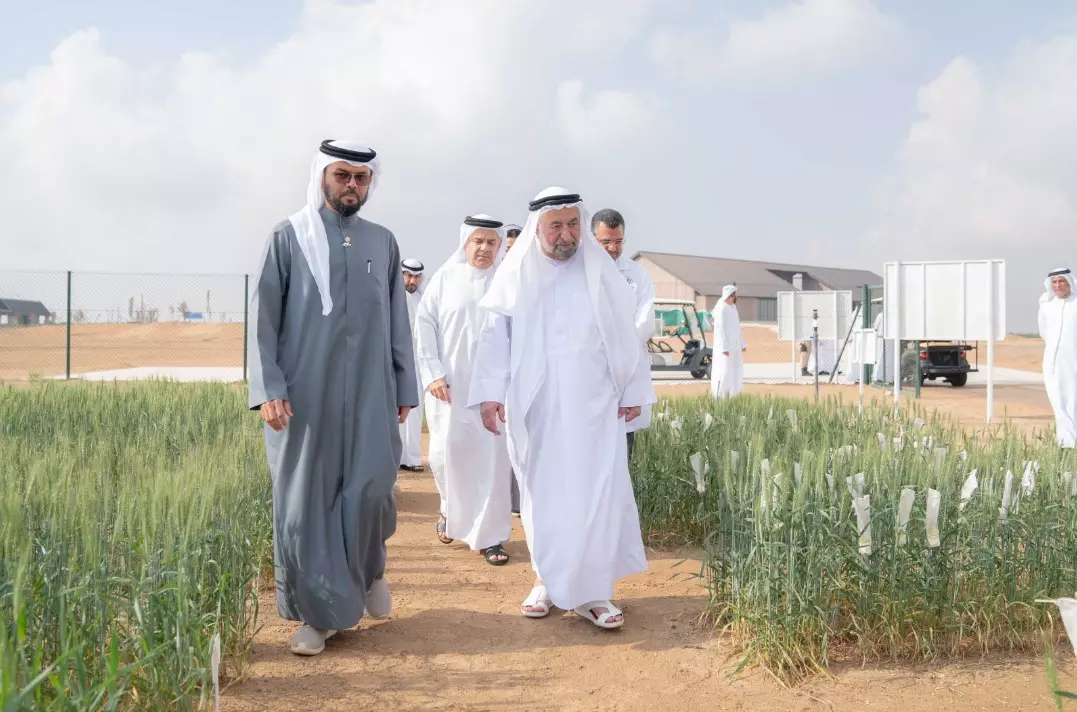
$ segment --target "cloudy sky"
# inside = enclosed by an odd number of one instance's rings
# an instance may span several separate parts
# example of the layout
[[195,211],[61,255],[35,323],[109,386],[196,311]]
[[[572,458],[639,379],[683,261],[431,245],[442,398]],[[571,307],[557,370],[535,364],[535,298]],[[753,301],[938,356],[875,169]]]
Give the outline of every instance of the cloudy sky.
[[0,0],[6,38],[0,47],[0,268],[239,273],[252,270],[271,226],[301,206],[312,150],[323,137],[367,141],[383,155],[385,174],[366,216],[393,229],[405,253],[436,264],[450,254],[462,216],[483,211],[522,223],[527,200],[549,184],[581,191],[590,208],[617,207],[626,215],[631,248],[881,269],[886,259],[1007,259],[1010,330],[1029,329],[1045,271],[1077,254],[1077,9],[1072,1],[883,0],[370,0],[265,0],[245,6],[208,0],[48,0],[35,4]]

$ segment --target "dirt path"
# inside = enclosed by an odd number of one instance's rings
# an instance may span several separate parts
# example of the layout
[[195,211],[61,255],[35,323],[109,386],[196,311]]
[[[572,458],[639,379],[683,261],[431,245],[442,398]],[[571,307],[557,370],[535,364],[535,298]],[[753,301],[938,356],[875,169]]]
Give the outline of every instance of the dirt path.
[[[258,635],[248,679],[227,689],[221,706],[225,711],[342,710],[512,710],[517,711],[624,710],[693,712],[707,710],[876,710],[893,711],[1052,710],[1041,663],[1033,659],[1010,659],[925,667],[883,666],[842,670],[831,680],[819,679],[794,690],[783,689],[762,672],[750,671],[731,681],[727,676],[738,662],[729,641],[696,624],[707,598],[694,575],[699,572],[699,561],[670,552],[650,552],[651,570],[620,583],[615,601],[625,610],[627,624],[620,632],[603,632],[570,613],[553,612],[546,620],[525,620],[517,611],[533,580],[518,519],[508,549],[513,558],[508,567],[492,567],[461,544],[441,545],[433,535],[438,496],[429,473],[401,473],[398,532],[390,541],[388,577],[394,592],[394,611],[390,621],[368,621],[329,640],[326,652],[315,658],[296,658],[287,647],[296,625],[278,618],[272,593],[261,598],[263,629]],[[1059,662],[1070,671],[1064,681],[1077,688],[1072,657],[1067,655]]]

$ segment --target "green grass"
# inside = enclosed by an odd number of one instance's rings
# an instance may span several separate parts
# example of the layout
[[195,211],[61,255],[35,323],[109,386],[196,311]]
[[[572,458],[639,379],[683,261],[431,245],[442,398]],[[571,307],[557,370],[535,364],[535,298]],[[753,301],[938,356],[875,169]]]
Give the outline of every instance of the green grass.
[[[638,435],[633,477],[644,529],[651,541],[697,544],[704,549],[712,619],[735,634],[748,656],[779,675],[796,678],[846,655],[921,659],[1000,650],[1038,651],[1044,636],[1058,640],[1048,606],[1034,602],[1077,592],[1077,501],[1062,474],[1076,470],[1048,440],[1028,441],[1007,430],[992,440],[971,438],[943,422],[884,422],[882,412],[858,413],[835,403],[743,397],[734,400],[684,399],[671,403],[669,416]],[[255,630],[260,583],[270,581],[272,548],[270,483],[258,421],[246,409],[243,391],[229,386],[157,383],[101,385],[41,382],[20,389],[0,387],[0,710],[182,710],[203,707],[213,696],[209,654],[219,634],[226,681],[241,676]],[[845,478],[862,472],[871,507],[871,553],[861,553],[857,522]],[[927,488],[939,491],[939,546],[929,548],[924,518]],[[904,487],[915,495],[903,542],[899,541],[896,514]],[[962,511],[957,504],[965,475],[978,468],[981,484]],[[1006,469],[1015,474],[1007,519],[998,519]],[[1040,462],[1031,493],[1020,487],[1026,459]],[[710,467],[698,482],[690,464],[694,453]]]
[[127,386],[43,384],[18,389],[0,386],[0,710],[189,710],[212,698],[210,658],[214,637],[220,635],[223,675],[234,677],[240,673],[253,638],[259,575],[272,570],[270,485],[259,427],[244,406],[242,393],[224,386],[156,383]]
[[[653,541],[696,544],[703,547],[712,618],[740,641],[747,656],[786,680],[826,668],[833,659],[857,655],[867,659],[928,659],[998,651],[1039,651],[1044,631],[1052,629],[1050,613],[1034,600],[1072,595],[1077,589],[1077,501],[1066,473],[1076,470],[1049,439],[1026,440],[1004,428],[992,438],[974,438],[957,428],[913,411],[896,423],[881,411],[858,412],[833,400],[822,402],[748,396],[730,400],[682,399],[669,403],[669,415],[638,436],[632,474],[643,527]],[[870,550],[864,546],[847,478],[863,473],[863,488],[851,488],[870,497]],[[931,547],[926,526],[928,490],[939,496],[937,545]],[[961,510],[961,488],[971,470],[978,470],[979,487]],[[1006,471],[1013,471],[1010,506],[1005,521],[1000,516]],[[898,526],[899,503],[906,488],[913,503],[904,529]],[[1030,491],[1021,486],[1027,460],[1039,463]],[[710,467],[698,482],[690,460],[694,453]],[[707,428],[704,413],[714,418]]]

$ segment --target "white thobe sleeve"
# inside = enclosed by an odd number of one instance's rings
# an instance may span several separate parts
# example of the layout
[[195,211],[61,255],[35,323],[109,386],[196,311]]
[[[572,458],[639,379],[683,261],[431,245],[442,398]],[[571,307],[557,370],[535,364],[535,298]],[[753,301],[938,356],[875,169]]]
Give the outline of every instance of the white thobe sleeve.
[[645,345],[654,334],[654,323],[655,319],[654,310],[655,288],[653,283],[645,271],[640,270],[636,293],[637,305],[635,320],[637,335],[641,343]]
[[510,319],[503,315],[491,312],[486,312],[476,348],[470,390],[467,403],[469,408],[477,407],[486,402],[506,403],[511,367],[510,354]]
[[641,353],[634,376],[627,385],[619,403],[620,407],[633,407],[651,405],[657,402],[657,397],[654,389],[650,366],[650,359]]
[[433,288],[426,291],[421,300],[416,313],[416,347],[420,378],[424,393],[433,382],[446,377],[447,372],[440,358],[439,349],[439,337],[438,304],[437,289]]
[[1038,333],[1041,339],[1046,340],[1048,328],[1046,314],[1046,309],[1045,309],[1047,302],[1040,302],[1038,309]]

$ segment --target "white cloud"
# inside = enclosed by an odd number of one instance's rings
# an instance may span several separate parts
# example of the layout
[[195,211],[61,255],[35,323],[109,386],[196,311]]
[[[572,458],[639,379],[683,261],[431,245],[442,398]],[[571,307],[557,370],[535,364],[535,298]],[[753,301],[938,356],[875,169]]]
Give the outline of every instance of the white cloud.
[[678,76],[703,81],[789,80],[844,69],[890,45],[901,33],[901,23],[879,10],[871,0],[798,0],[790,4],[766,11],[760,19],[735,21],[726,28],[708,27],[695,31],[664,31],[653,40],[651,50],[657,59]]
[[867,247],[890,255],[889,259],[1006,259],[1008,268],[1008,317],[1016,329],[1031,329],[1034,323],[1036,297],[1042,290],[1043,273],[1058,263],[1068,264],[1077,251],[1077,86],[1077,35],[1068,35],[1039,44],[1020,47],[1002,68],[983,69],[965,57],[956,58],[937,78],[920,90],[917,102],[921,117],[911,126],[900,154],[897,171],[879,192],[879,214]]
[[[222,54],[190,53],[162,66],[137,66],[109,53],[106,38],[92,28],[70,36],[53,51],[47,62],[0,88],[0,189],[5,201],[5,228],[0,238],[5,267],[30,268],[232,272],[252,269],[270,228],[301,205],[311,155],[322,138],[353,138],[371,143],[385,158],[385,179],[369,207],[370,217],[394,229],[404,249],[436,263],[450,252],[459,218],[469,212],[517,211],[542,185],[528,182],[538,176],[569,184],[584,173],[570,158],[581,141],[600,159],[625,143],[647,140],[655,111],[630,90],[607,92],[588,73],[638,40],[656,0],[599,0],[582,5],[565,0],[536,2],[383,0],[353,4],[331,0],[308,0],[294,34],[257,56],[234,59]],[[570,90],[579,77],[596,91],[588,101]],[[556,20],[570,11],[578,21],[563,27]],[[594,142],[596,122],[609,128]],[[597,28],[613,29],[596,43]],[[510,157],[520,170],[504,171]]]
[[607,90],[596,93],[587,101],[584,97],[584,83],[579,80],[570,80],[561,83],[558,89],[558,115],[561,128],[573,145],[587,150],[600,151],[620,145],[628,144],[651,135],[657,131],[662,122],[657,105],[634,93],[616,90]]

